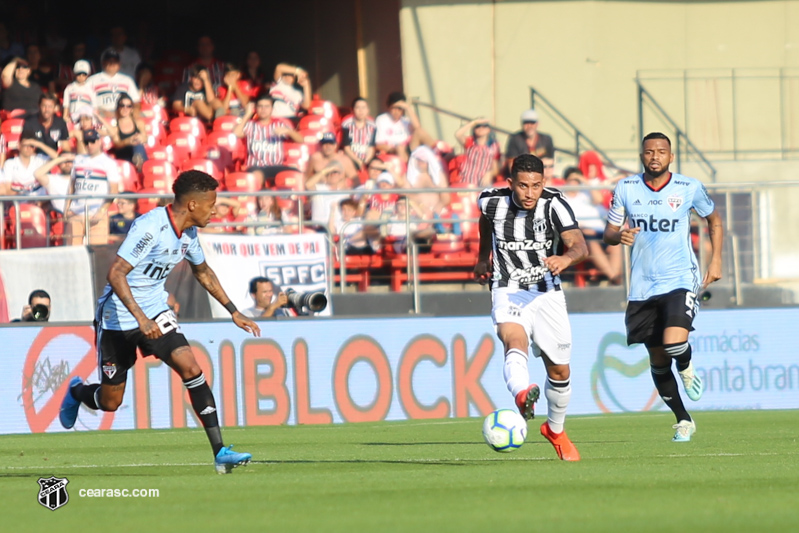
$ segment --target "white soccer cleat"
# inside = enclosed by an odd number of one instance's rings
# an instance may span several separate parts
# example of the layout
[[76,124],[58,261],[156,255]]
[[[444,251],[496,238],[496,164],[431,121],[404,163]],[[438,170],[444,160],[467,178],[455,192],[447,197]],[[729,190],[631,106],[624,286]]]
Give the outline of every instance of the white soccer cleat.
[[689,361],[689,366],[684,370],[678,372],[682,380],[686,394],[691,400],[696,401],[700,399],[703,393],[703,384],[701,378],[695,374],[693,364]]
[[689,442],[692,436],[696,431],[696,425],[694,421],[683,420],[676,424],[672,428],[677,430],[672,440],[674,442]]

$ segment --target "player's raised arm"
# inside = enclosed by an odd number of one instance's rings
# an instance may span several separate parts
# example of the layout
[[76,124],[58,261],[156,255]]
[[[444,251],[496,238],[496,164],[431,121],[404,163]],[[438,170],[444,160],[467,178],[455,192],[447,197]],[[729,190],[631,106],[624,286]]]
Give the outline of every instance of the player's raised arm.
[[235,305],[226,294],[214,272],[205,261],[197,265],[190,262],[193,274],[198,281],[211,295],[231,313],[234,323],[242,329],[251,333],[256,337],[260,337],[260,328],[255,322],[238,311]]
[[721,279],[722,275],[722,258],[723,236],[723,226],[721,217],[715,209],[705,218],[707,221],[712,250],[712,256],[706,272],[704,278],[702,287],[705,288],[710,284]]
[[141,332],[149,339],[156,339],[163,334],[155,322],[147,317],[137,303],[134,298],[127,280],[127,275],[133,270],[134,266],[121,257],[117,256],[110,269],[107,279],[114,292],[117,296],[138,322]]

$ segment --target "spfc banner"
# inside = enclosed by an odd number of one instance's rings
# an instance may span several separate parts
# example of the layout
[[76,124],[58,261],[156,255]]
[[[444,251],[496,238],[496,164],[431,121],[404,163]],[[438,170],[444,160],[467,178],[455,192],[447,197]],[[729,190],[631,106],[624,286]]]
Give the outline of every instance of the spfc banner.
[[51,476],[50,478],[39,478],[38,481],[40,488],[38,496],[38,500],[40,504],[53,511],[63,506],[70,500],[65,486],[69,483],[68,479]]

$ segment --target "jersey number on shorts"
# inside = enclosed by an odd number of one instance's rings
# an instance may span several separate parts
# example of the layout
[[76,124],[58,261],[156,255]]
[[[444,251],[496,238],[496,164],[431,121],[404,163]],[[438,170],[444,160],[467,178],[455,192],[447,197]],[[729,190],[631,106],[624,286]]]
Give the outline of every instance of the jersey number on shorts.
[[169,310],[162,313],[156,317],[155,321],[163,335],[173,330],[178,330],[179,326],[177,320],[177,318],[171,310]]
[[172,266],[173,265],[167,265],[163,267],[159,266],[156,266],[152,263],[147,265],[143,271],[143,275],[148,275],[152,278],[158,280],[165,279],[168,275]]
[[686,292],[685,304],[687,308],[686,313],[688,316],[693,318],[696,302],[695,304],[696,294],[691,292]]

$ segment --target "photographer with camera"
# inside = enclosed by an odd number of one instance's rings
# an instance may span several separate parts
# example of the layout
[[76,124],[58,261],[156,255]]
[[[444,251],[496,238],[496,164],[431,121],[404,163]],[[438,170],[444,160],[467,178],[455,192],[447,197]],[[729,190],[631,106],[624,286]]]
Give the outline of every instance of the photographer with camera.
[[271,280],[265,277],[257,277],[250,280],[249,291],[255,305],[242,311],[243,315],[253,318],[267,318],[279,316],[293,316],[285,309],[289,302],[288,298],[285,292],[279,292],[275,297],[275,285]]
[[45,322],[49,321],[51,305],[51,300],[49,294],[43,290],[34,290],[29,296],[28,301],[28,305],[24,306],[21,318],[13,321],[16,322],[23,321],[30,322]]

